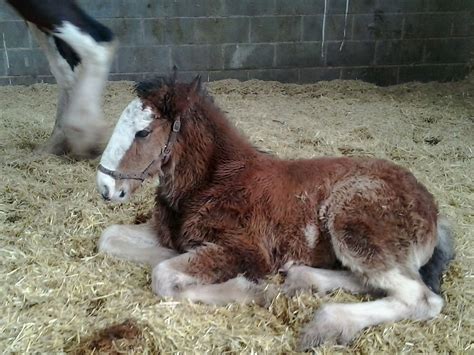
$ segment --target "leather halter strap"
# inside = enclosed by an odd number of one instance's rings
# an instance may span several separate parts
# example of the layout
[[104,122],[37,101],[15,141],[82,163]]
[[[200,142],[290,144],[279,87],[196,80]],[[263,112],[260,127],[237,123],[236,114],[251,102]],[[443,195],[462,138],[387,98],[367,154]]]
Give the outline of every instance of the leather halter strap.
[[176,119],[173,123],[172,129],[168,138],[168,140],[164,147],[160,151],[160,153],[156,159],[153,159],[143,171],[139,173],[123,173],[118,171],[107,169],[103,165],[99,164],[98,169],[101,172],[112,177],[113,179],[118,180],[124,180],[128,179],[135,180],[140,180],[142,183],[149,175],[149,171],[155,163],[160,162],[162,166],[168,162],[171,155],[173,145],[176,143],[178,134],[181,128],[181,120],[179,114]]

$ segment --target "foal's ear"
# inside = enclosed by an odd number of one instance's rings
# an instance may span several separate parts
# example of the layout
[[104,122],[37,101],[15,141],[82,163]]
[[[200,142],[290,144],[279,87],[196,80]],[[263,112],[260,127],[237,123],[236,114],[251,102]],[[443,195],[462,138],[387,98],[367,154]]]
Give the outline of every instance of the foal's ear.
[[189,93],[198,94],[202,89],[202,84],[201,75],[198,74],[193,80],[190,85],[190,89]]

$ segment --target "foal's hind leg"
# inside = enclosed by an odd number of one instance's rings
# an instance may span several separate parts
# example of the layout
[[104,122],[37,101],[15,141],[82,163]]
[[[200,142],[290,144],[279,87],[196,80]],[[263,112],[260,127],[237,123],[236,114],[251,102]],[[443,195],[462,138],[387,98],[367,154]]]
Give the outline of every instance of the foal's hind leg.
[[138,225],[113,225],[109,227],[103,232],[98,244],[99,251],[123,259],[147,264],[154,266],[162,261],[176,256],[177,252],[173,250],[160,246],[157,236],[153,229],[150,225],[145,223]]
[[398,321],[403,319],[424,320],[431,318],[440,313],[443,303],[442,298],[429,290],[419,278],[405,275],[396,268],[373,276],[369,278],[370,284],[387,292],[387,297],[375,301],[351,304],[327,304],[322,306],[315,315],[313,320],[303,329],[300,345],[300,349],[308,349],[330,341],[342,344],[348,343],[359,332],[364,328],[382,323]]
[[423,282],[418,272],[419,268],[433,252],[436,228],[429,219],[422,218],[404,204],[395,190],[376,180],[362,177],[355,177],[332,194],[322,213],[337,258],[354,273],[363,276],[369,286],[382,291],[388,296],[376,301],[354,304],[326,304],[316,314],[314,319],[303,331],[301,347],[306,349],[327,342],[347,343],[360,331],[369,326],[406,319],[421,320],[431,318],[440,313],[443,303],[443,299],[431,291]]

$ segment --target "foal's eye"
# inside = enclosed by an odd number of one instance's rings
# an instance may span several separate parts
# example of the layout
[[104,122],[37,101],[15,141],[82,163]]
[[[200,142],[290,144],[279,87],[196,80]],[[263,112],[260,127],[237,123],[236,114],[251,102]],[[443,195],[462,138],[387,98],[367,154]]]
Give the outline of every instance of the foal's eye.
[[139,130],[141,131],[136,132],[135,137],[142,138],[143,138],[149,135],[150,133],[150,131],[146,130]]

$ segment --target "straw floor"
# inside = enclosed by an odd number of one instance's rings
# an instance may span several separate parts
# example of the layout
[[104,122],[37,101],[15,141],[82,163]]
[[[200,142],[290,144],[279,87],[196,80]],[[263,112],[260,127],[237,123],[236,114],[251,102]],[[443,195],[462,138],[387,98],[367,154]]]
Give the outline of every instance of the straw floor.
[[[153,183],[149,183],[126,205],[104,204],[96,193],[94,184],[96,161],[76,162],[63,157],[40,156],[33,153],[34,148],[46,140],[53,126],[57,91],[54,85],[0,87],[0,159],[1,169],[0,204],[0,349],[7,353],[49,352],[75,352],[79,353],[125,351],[137,353],[291,353],[300,330],[323,302],[353,302],[365,299],[338,291],[322,298],[305,293],[291,299],[279,295],[269,309],[231,304],[226,307],[213,307],[157,299],[150,290],[150,269],[97,254],[96,243],[102,230],[112,223],[129,223],[152,208]],[[473,153],[474,131],[474,82],[472,78],[462,82],[446,84],[409,84],[387,88],[379,88],[370,84],[352,81],[336,81],[303,86],[253,81],[248,82],[224,81],[210,84],[209,89],[231,120],[258,146],[284,157],[312,157],[324,155],[365,155],[390,159],[411,169],[437,198],[441,211],[451,219],[455,227],[457,256],[445,277],[443,291],[446,305],[441,315],[428,322],[405,321],[366,329],[348,348],[327,346],[317,350],[323,353],[345,352],[366,354],[403,352],[424,353],[466,353],[474,351],[473,302],[474,174]],[[132,97],[130,82],[109,83],[105,105],[107,119],[113,124]]]

